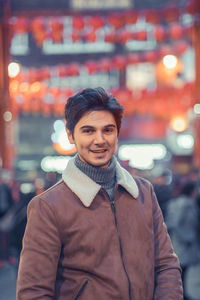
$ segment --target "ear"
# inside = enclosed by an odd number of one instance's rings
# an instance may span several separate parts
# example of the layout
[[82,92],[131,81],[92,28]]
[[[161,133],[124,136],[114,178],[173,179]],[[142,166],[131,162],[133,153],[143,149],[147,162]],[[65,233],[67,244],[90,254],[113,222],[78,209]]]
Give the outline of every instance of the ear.
[[69,142],[71,143],[69,144],[74,144],[74,140],[73,135],[71,132],[72,131],[68,131],[70,130],[66,128],[66,132],[68,137]]

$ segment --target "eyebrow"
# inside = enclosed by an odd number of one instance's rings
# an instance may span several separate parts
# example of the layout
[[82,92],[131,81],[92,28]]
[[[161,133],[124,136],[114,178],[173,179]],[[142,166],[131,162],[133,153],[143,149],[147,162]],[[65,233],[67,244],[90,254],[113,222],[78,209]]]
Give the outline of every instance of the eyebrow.
[[[89,125],[85,125],[79,128],[82,130],[83,129],[93,129],[96,127],[94,126]],[[108,124],[103,127],[104,128],[111,127],[116,128],[116,125],[112,124]]]

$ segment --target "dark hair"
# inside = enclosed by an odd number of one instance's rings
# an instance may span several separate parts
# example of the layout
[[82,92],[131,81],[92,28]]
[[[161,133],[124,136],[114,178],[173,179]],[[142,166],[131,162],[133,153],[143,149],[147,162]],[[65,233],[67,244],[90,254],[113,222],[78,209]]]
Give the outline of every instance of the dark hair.
[[123,114],[123,107],[112,94],[107,94],[103,88],[99,87],[97,88],[87,88],[68,98],[67,102],[65,106],[65,111],[66,127],[73,135],[74,128],[83,115],[88,111],[103,110],[109,111],[114,117],[116,122],[118,134],[121,126],[121,121]]
[[182,188],[181,191],[182,194],[184,195],[191,196],[193,192],[196,188],[196,183],[192,181],[188,181],[190,182],[185,183]]

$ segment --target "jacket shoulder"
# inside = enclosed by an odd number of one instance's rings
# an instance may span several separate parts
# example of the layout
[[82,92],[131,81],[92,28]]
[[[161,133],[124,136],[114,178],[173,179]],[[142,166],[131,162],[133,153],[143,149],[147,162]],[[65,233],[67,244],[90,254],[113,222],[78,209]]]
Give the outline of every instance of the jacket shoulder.
[[136,182],[138,185],[139,189],[151,189],[153,187],[152,183],[148,180],[142,177],[138,176],[133,176],[133,178]]
[[61,199],[66,198],[66,195],[71,194],[72,192],[66,184],[65,184],[63,180],[61,180],[40,194],[34,197],[31,201],[31,202],[33,201],[42,200],[48,203],[48,204],[52,204],[56,203]]

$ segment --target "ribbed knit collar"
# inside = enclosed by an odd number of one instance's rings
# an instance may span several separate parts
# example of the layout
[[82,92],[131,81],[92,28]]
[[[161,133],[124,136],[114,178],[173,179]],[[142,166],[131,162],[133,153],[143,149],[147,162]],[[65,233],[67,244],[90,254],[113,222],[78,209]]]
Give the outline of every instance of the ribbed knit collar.
[[75,157],[75,164],[78,168],[95,182],[103,187],[103,188],[108,189],[113,187],[115,183],[116,163],[116,159],[114,156],[112,157],[110,165],[106,168],[96,167],[86,163],[80,160],[78,153]]

